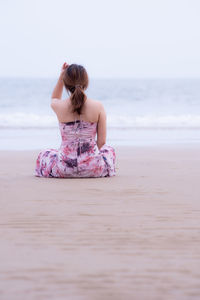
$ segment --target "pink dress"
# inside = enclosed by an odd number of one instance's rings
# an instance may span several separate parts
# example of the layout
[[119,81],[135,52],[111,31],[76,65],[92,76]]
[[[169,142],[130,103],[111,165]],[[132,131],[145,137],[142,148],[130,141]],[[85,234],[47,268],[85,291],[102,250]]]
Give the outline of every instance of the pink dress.
[[57,177],[61,178],[74,177],[108,177],[116,175],[115,164],[116,155],[115,151],[112,147],[105,144],[99,150],[96,143],[95,138],[97,130],[97,123],[80,120],[64,123],[59,121],[59,125],[62,139],[61,145],[59,149],[50,149],[42,150],[39,154],[36,161],[35,176],[42,177]]

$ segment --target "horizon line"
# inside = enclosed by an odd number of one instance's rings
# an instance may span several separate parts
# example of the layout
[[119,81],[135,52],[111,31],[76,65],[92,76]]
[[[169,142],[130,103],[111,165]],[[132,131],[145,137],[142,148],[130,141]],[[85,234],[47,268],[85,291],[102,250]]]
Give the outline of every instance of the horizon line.
[[[156,76],[145,76],[123,77],[91,77],[93,76],[89,77],[89,80],[146,80],[144,79],[151,80],[156,80],[161,79],[159,80],[166,79],[164,80],[171,79],[200,79],[200,75],[199,77],[195,76],[165,76],[167,77],[160,76],[162,77]],[[58,79],[59,75],[54,77],[36,76],[6,76],[0,75],[0,79],[51,79],[53,80]]]

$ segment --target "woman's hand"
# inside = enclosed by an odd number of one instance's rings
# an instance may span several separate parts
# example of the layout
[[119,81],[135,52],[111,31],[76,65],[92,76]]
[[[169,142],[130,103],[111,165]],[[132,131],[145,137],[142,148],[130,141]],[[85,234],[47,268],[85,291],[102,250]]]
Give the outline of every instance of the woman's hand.
[[62,78],[64,73],[67,68],[68,68],[68,66],[70,65],[65,62],[62,66],[60,76]]

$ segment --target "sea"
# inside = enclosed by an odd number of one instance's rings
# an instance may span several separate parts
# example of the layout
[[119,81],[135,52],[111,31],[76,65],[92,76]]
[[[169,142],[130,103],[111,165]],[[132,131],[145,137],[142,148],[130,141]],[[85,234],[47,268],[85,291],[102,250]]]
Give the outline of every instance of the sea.
[[[190,146],[199,145],[200,141],[200,79],[90,79],[89,87],[86,91],[88,98],[96,99],[102,102],[105,108],[107,115],[107,139],[106,143],[114,147],[122,145],[127,146],[170,146],[168,145]],[[61,143],[61,138],[59,130],[57,117],[50,107],[52,91],[58,79],[54,78],[4,78],[0,77],[0,150],[23,150],[46,149],[46,148],[57,149]],[[68,95],[64,88],[63,95],[64,100]]]

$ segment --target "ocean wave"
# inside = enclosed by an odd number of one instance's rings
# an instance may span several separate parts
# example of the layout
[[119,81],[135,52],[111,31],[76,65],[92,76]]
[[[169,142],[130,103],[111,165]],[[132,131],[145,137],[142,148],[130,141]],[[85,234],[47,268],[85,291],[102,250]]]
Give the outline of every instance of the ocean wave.
[[0,114],[0,128],[50,128],[57,127],[57,120],[54,116],[48,115],[42,114],[44,115],[34,113],[14,112],[12,113],[6,113]]
[[[171,129],[176,128],[183,128],[200,129],[200,115],[191,114],[169,115],[147,115],[136,115],[132,116],[128,115],[113,115],[109,114],[107,117],[107,124],[108,128],[129,129],[139,129],[146,128],[152,129],[167,128]],[[0,113],[0,128],[4,129],[8,128],[25,129],[31,128],[36,129],[52,129],[58,127],[58,122],[57,118],[53,115],[38,114],[34,113],[12,112],[14,113]]]
[[150,115],[146,115],[126,116],[109,116],[108,119],[108,123],[110,127],[121,128],[156,128],[191,128],[200,128],[200,115],[189,114],[175,115]]

